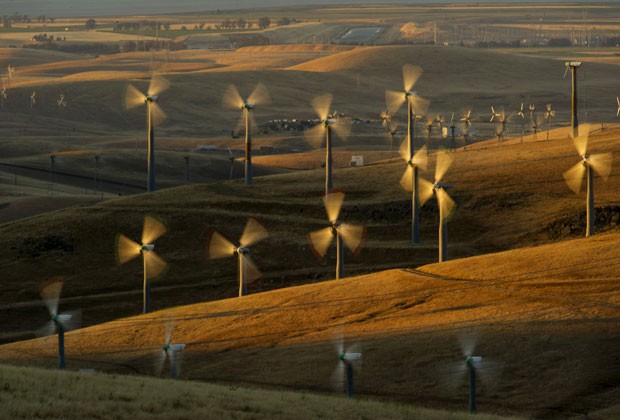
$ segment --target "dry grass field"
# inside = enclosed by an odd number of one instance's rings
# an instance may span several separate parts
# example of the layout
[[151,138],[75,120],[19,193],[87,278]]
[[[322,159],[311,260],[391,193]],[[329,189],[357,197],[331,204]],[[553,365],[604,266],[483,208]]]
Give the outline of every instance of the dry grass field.
[[[459,341],[477,339],[476,352],[489,361],[489,376],[480,378],[479,409],[484,413],[532,418],[611,419],[620,417],[620,363],[618,359],[618,242],[620,238],[620,127],[616,122],[617,58],[613,49],[480,49],[449,46],[348,46],[312,44],[319,38],[382,20],[388,37],[411,20],[410,13],[424,13],[423,31],[447,9],[443,7],[375,6],[354,10],[348,7],[310,9],[314,20],[260,31],[273,44],[228,50],[187,50],[172,52],[137,52],[98,57],[37,50],[0,47],[0,69],[16,68],[0,113],[0,262],[3,286],[0,290],[0,363],[51,368],[55,365],[55,337],[32,339],[48,316],[38,295],[41,282],[55,274],[65,278],[61,310],[83,309],[83,329],[67,334],[68,369],[92,368],[119,376],[36,373],[49,387],[61,383],[67,387],[57,395],[84,405],[73,389],[87,383],[104,396],[99,401],[111,418],[140,410],[189,417],[204,410],[221,410],[221,418],[291,418],[290,407],[298,409],[296,418],[461,418],[467,404],[467,387]],[[438,208],[434,198],[422,208],[421,245],[410,245],[411,196],[398,184],[406,165],[395,154],[404,132],[403,110],[394,118],[400,125],[391,151],[378,115],[385,107],[385,89],[402,89],[401,68],[409,62],[425,69],[415,89],[431,102],[429,113],[460,116],[465,108],[474,108],[473,145],[458,139],[453,164],[445,176],[458,209],[449,224],[449,262],[436,265]],[[255,186],[243,186],[243,138],[230,138],[240,113],[222,108],[222,95],[234,83],[246,97],[259,81],[267,86],[273,103],[256,108],[256,121],[315,119],[310,100],[321,93],[334,93],[333,109],[357,120],[347,141],[334,139],[335,187],[346,192],[341,221],[365,225],[368,233],[359,255],[345,254],[347,278],[334,282],[335,248],[318,262],[308,246],[307,233],[328,225],[322,202],[324,150],[312,149],[300,131],[262,131],[254,136]],[[595,176],[596,237],[585,239],[585,192],[577,195],[568,189],[561,174],[580,160],[568,135],[570,81],[562,78],[565,59],[584,59],[580,82],[580,119],[592,123],[589,152],[613,152],[613,170],[607,182]],[[163,218],[169,231],[156,242],[157,253],[169,263],[169,271],[152,285],[153,314],[141,315],[143,270],[138,260],[118,267],[113,246],[118,232],[138,240],[145,213]],[[206,260],[206,241],[214,228],[236,243],[249,216],[261,219],[270,236],[252,249],[252,257],[264,276],[249,286],[250,295],[239,299],[235,259]],[[159,102],[169,118],[156,129],[158,192],[142,194],[146,176],[145,109],[124,110],[123,99],[128,82],[145,91],[151,73],[162,73],[172,83]],[[36,417],[63,416],[64,405],[50,409],[49,396],[27,393],[31,375],[11,366],[0,368],[0,401],[19,417],[29,416],[23,400],[37,401]],[[336,359],[333,342],[340,332],[364,352],[362,368],[354,373],[359,402],[322,395],[342,392],[329,381]],[[498,144],[489,121],[491,105],[515,114],[522,102],[542,110],[550,102],[558,112],[550,131],[532,135],[526,121],[512,116],[506,139]],[[175,324],[174,341],[185,342],[183,381],[152,380],[155,353],[163,345],[164,324],[171,319]],[[517,9],[494,6],[447,8],[463,24],[474,18],[491,20]],[[434,132],[426,179],[433,180],[437,149],[448,143]],[[544,10],[550,21],[568,10],[576,20],[581,10],[557,5]],[[588,8],[593,23],[606,20],[615,7]],[[188,43],[222,42],[223,34],[190,35]],[[136,399],[124,400],[114,390],[123,385],[136,390]],[[170,394],[156,401],[145,398],[146,389]],[[364,155],[365,167],[348,167],[353,155]],[[416,147],[423,145],[426,131],[419,123]],[[50,185],[50,154],[55,155],[54,185]],[[95,183],[95,156],[100,156],[99,185]],[[409,405],[454,411],[431,413]],[[66,95],[67,107],[56,105],[60,93]],[[230,181],[229,147],[235,158]],[[30,106],[31,92],[37,91],[37,104]],[[189,181],[186,177],[185,157],[189,158]]]

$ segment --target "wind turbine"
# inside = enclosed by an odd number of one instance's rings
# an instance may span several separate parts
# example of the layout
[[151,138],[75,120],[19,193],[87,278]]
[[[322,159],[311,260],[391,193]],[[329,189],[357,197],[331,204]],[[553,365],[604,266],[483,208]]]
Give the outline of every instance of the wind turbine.
[[620,97],[617,97],[618,110],[617,111],[617,117],[620,116]]
[[336,240],[336,252],[337,256],[336,269],[336,279],[344,278],[344,254],[343,243],[354,255],[358,252],[362,245],[365,234],[365,227],[341,223],[339,217],[345,195],[342,191],[323,196],[323,201],[329,221],[330,225],[329,227],[309,233],[308,237],[311,249],[318,258],[323,258],[335,236]]
[[390,153],[393,149],[394,138],[397,132],[398,127],[395,121],[394,122],[391,115],[388,110],[383,110],[380,115],[382,119],[382,126],[386,128],[387,132],[386,137],[390,145]]
[[450,120],[450,124],[449,129],[450,127],[451,143],[451,148],[453,151],[456,147],[456,126],[454,120],[454,112],[452,112]]
[[544,116],[540,113],[535,116],[535,118],[532,114],[531,119],[531,126],[534,132],[535,138],[536,140],[537,138],[537,133],[541,131],[542,130],[542,126],[544,122]]
[[166,233],[167,229],[163,223],[152,216],[145,216],[141,240],[140,244],[133,241],[124,235],[118,234],[116,238],[116,254],[119,265],[123,264],[141,255],[143,260],[143,313],[150,313],[150,284],[149,280],[157,277],[163,273],[168,264],[158,256],[154,251],[155,246],[154,243],[159,237]]
[[575,61],[565,62],[566,70],[564,76],[570,68],[571,72],[572,85],[571,100],[571,117],[572,137],[574,138],[578,137],[579,133],[578,126],[579,126],[578,119],[578,106],[577,83],[577,70],[582,64],[582,62]]
[[518,110],[517,115],[523,119],[524,119],[525,112],[524,109],[524,104],[525,103],[521,102],[519,112]]
[[3,108],[8,96],[7,91],[8,87],[7,86],[8,82],[5,82],[5,79],[2,79],[2,87],[0,91],[0,106]]
[[[413,182],[420,182],[420,178],[418,178],[417,173],[419,169],[426,170],[428,159],[427,149],[425,145],[415,153],[413,157],[408,158],[407,141],[405,140],[402,144],[400,150],[401,157],[405,160],[407,167],[401,179],[401,186],[407,191],[412,191],[412,208],[415,208],[416,205],[420,207],[424,204],[420,202],[420,198],[414,193],[419,192],[419,187],[414,189]],[[416,244],[420,242],[419,233],[419,212],[412,211],[412,243]]]
[[548,103],[550,104],[546,104],[546,111],[544,115],[544,117],[547,122],[548,129],[547,134],[547,141],[549,138],[549,133],[551,126],[551,119],[556,116],[556,111],[552,109],[552,104]]
[[169,360],[170,372],[171,378],[175,379],[181,374],[181,358],[182,352],[185,348],[187,344],[175,344],[171,343],[171,340],[174,329],[174,325],[171,320],[167,320],[165,326],[165,340],[164,344],[157,352],[157,359],[156,372],[159,377],[163,369],[166,361]]
[[79,328],[81,321],[81,311],[74,311],[63,313],[58,313],[58,306],[63,284],[63,279],[59,277],[54,277],[44,283],[41,287],[40,294],[49,312],[51,319],[44,327],[37,331],[37,335],[42,336],[47,336],[58,333],[58,369],[65,369],[64,344],[64,332]]
[[606,181],[610,174],[612,162],[612,152],[588,155],[588,139],[590,126],[587,124],[580,127],[581,135],[574,139],[574,145],[581,159],[581,161],[565,172],[563,176],[569,188],[577,194],[579,194],[583,180],[584,174],[586,175],[587,195],[586,206],[586,238],[595,234],[594,219],[594,203],[593,170]]
[[305,136],[308,141],[317,148],[321,146],[323,139],[325,139],[326,158],[325,159],[325,169],[326,173],[325,180],[325,194],[331,194],[333,191],[333,181],[332,177],[333,165],[332,142],[332,129],[341,140],[346,140],[350,134],[351,128],[349,121],[344,121],[337,117],[337,112],[330,113],[330,110],[333,98],[331,94],[327,93],[317,97],[312,100],[311,104],[320,120],[319,123],[305,132]]
[[[414,145],[415,133],[415,121],[416,115],[422,115],[426,114],[430,102],[420,96],[412,89],[424,71],[418,66],[407,64],[403,66],[403,91],[398,92],[390,90],[386,90],[386,102],[389,112],[393,115],[397,112],[404,103],[407,103],[407,161],[409,161],[414,157],[415,151]],[[417,245],[420,241],[419,234],[419,217],[420,209],[418,185],[418,171],[414,170],[411,175],[412,177],[412,212],[413,216],[412,233],[412,243]]]
[[241,110],[245,126],[245,185],[248,186],[252,185],[252,131],[256,126],[252,113],[256,106],[271,103],[271,98],[266,88],[263,84],[259,83],[254,90],[246,100],[243,99],[237,89],[234,85],[230,85],[223,96],[222,104],[225,108]]
[[494,121],[499,120],[501,119],[503,111],[496,111],[494,107],[495,106],[491,106],[491,117],[489,122],[493,123]]
[[228,159],[230,163],[230,167],[229,180],[231,180],[233,179],[234,167],[234,161],[238,158],[234,156],[234,155],[230,148],[228,146]]
[[62,108],[67,106],[67,101],[66,103],[65,95],[61,93],[57,102],[58,107]]
[[216,231],[212,231],[208,240],[207,255],[207,259],[216,259],[238,255],[239,297],[247,295],[247,284],[261,277],[261,273],[252,260],[249,255],[251,246],[266,238],[268,235],[266,228],[254,218],[249,218],[239,241],[239,246],[235,245]]
[[155,178],[155,126],[165,120],[166,115],[157,103],[159,100],[159,95],[169,88],[169,82],[163,77],[155,74],[150,81],[148,89],[145,95],[132,85],[128,85],[125,97],[125,103],[126,109],[131,109],[146,103],[147,111],[148,154],[147,163],[147,192],[155,191],[156,187]]
[[428,114],[426,117],[427,140],[426,143],[427,148],[430,148],[431,144],[431,139],[433,126],[435,121],[435,118],[433,114]]
[[332,375],[332,383],[339,388],[344,382],[345,393],[348,398],[353,397],[353,388],[354,370],[359,369],[362,359],[362,353],[353,345],[345,349],[344,338],[341,330],[337,341],[335,344],[335,348],[337,355],[337,365]]
[[471,108],[470,108],[465,111],[460,119],[463,125],[463,134],[465,146],[467,146],[468,142],[469,134],[469,130],[472,125],[472,112]]
[[439,209],[439,263],[447,260],[448,235],[447,230],[447,223],[452,218],[456,205],[454,201],[448,194],[446,190],[453,187],[451,185],[440,183],[452,163],[452,158],[448,152],[444,151],[437,152],[436,165],[435,180],[432,184],[424,179],[420,179],[420,202],[422,206],[423,204],[434,195],[436,195]]
[[497,136],[498,144],[501,143],[501,140],[504,133],[503,132],[503,128],[501,124],[495,124],[494,131],[496,138]]
[[33,108],[36,104],[36,91],[33,91],[30,97],[30,107]]

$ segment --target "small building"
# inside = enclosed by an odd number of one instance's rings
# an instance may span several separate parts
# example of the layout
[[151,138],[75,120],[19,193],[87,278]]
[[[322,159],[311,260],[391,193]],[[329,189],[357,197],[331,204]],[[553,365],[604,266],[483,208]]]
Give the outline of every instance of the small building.
[[352,156],[350,163],[350,166],[353,167],[359,167],[364,166],[364,160],[363,156],[359,155],[357,156]]

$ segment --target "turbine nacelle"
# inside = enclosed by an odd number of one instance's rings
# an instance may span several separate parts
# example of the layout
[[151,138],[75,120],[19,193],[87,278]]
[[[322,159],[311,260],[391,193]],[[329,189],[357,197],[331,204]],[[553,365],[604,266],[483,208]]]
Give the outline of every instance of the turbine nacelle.
[[253,103],[244,103],[241,108],[242,110],[246,110],[250,111],[254,109],[255,108],[255,104]]
[[59,324],[65,323],[71,320],[72,319],[72,315],[70,314],[60,314],[52,316],[52,319],[56,324],[61,323]]
[[454,187],[450,184],[446,184],[437,182],[433,184],[433,189],[436,190],[440,189],[447,190],[452,188]]
[[150,95],[145,97],[145,101],[143,102],[147,103],[158,102],[158,95]]
[[344,362],[348,362],[357,361],[362,359],[362,353],[356,352],[344,352],[339,354],[338,359]]
[[246,247],[238,247],[236,250],[237,253],[240,254],[245,255],[249,255],[250,253],[250,249]]
[[140,246],[140,251],[142,252],[146,252],[153,251],[155,246],[154,244],[144,244]]
[[167,353],[170,351],[176,352],[183,351],[186,346],[185,344],[167,344],[162,347],[162,350]]
[[475,363],[481,363],[483,359],[481,356],[468,356],[465,361],[468,366],[472,366]]

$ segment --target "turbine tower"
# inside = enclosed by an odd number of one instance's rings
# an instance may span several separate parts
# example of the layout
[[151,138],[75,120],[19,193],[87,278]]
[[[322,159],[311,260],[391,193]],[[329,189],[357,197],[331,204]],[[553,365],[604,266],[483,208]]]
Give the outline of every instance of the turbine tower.
[[586,238],[595,234],[594,220],[594,201],[593,178],[593,170],[606,181],[611,171],[612,160],[612,156],[611,152],[599,154],[588,154],[588,139],[590,126],[587,123],[580,128],[582,135],[574,138],[574,145],[581,159],[581,161],[565,172],[563,176],[570,189],[579,194],[583,180],[584,174],[586,175],[587,194],[586,205]]
[[326,151],[325,166],[325,195],[333,193],[333,181],[332,177],[333,167],[332,140],[332,130],[343,140],[347,139],[350,133],[351,127],[350,123],[337,118],[337,112],[330,113],[330,108],[334,97],[328,93],[317,97],[312,100],[311,104],[320,120],[319,124],[306,131],[305,134],[306,139],[315,147],[320,147],[324,138]]
[[579,135],[578,125],[578,116],[577,109],[578,111],[577,92],[577,70],[581,65],[583,63],[576,61],[565,62],[566,70],[570,69],[571,71],[572,86],[571,107],[572,116],[571,117],[572,137],[576,139]]
[[254,90],[246,100],[243,99],[237,89],[234,85],[230,85],[225,93],[221,104],[226,108],[232,109],[241,110],[242,114],[241,118],[245,127],[245,186],[251,186],[253,181],[252,168],[252,132],[257,126],[252,114],[256,106],[271,103],[271,98],[266,88],[263,84],[259,83]]
[[169,88],[169,82],[163,77],[155,74],[151,79],[146,95],[141,92],[132,85],[128,85],[125,98],[125,103],[126,109],[131,109],[146,103],[147,111],[148,154],[147,161],[147,192],[155,191],[156,187],[155,178],[155,126],[165,120],[166,115],[157,103],[159,99],[160,94]]
[[[403,66],[403,85],[404,91],[398,92],[396,91],[386,90],[386,102],[390,113],[394,115],[406,101],[407,105],[407,160],[408,162],[413,159],[415,152],[414,146],[415,132],[415,119],[416,115],[422,115],[426,114],[430,102],[420,96],[412,89],[423,72],[421,68],[417,66],[407,64]],[[411,172],[412,180],[412,236],[411,240],[412,244],[420,244],[419,224],[420,210],[419,187],[418,183],[419,177],[417,167]]]

